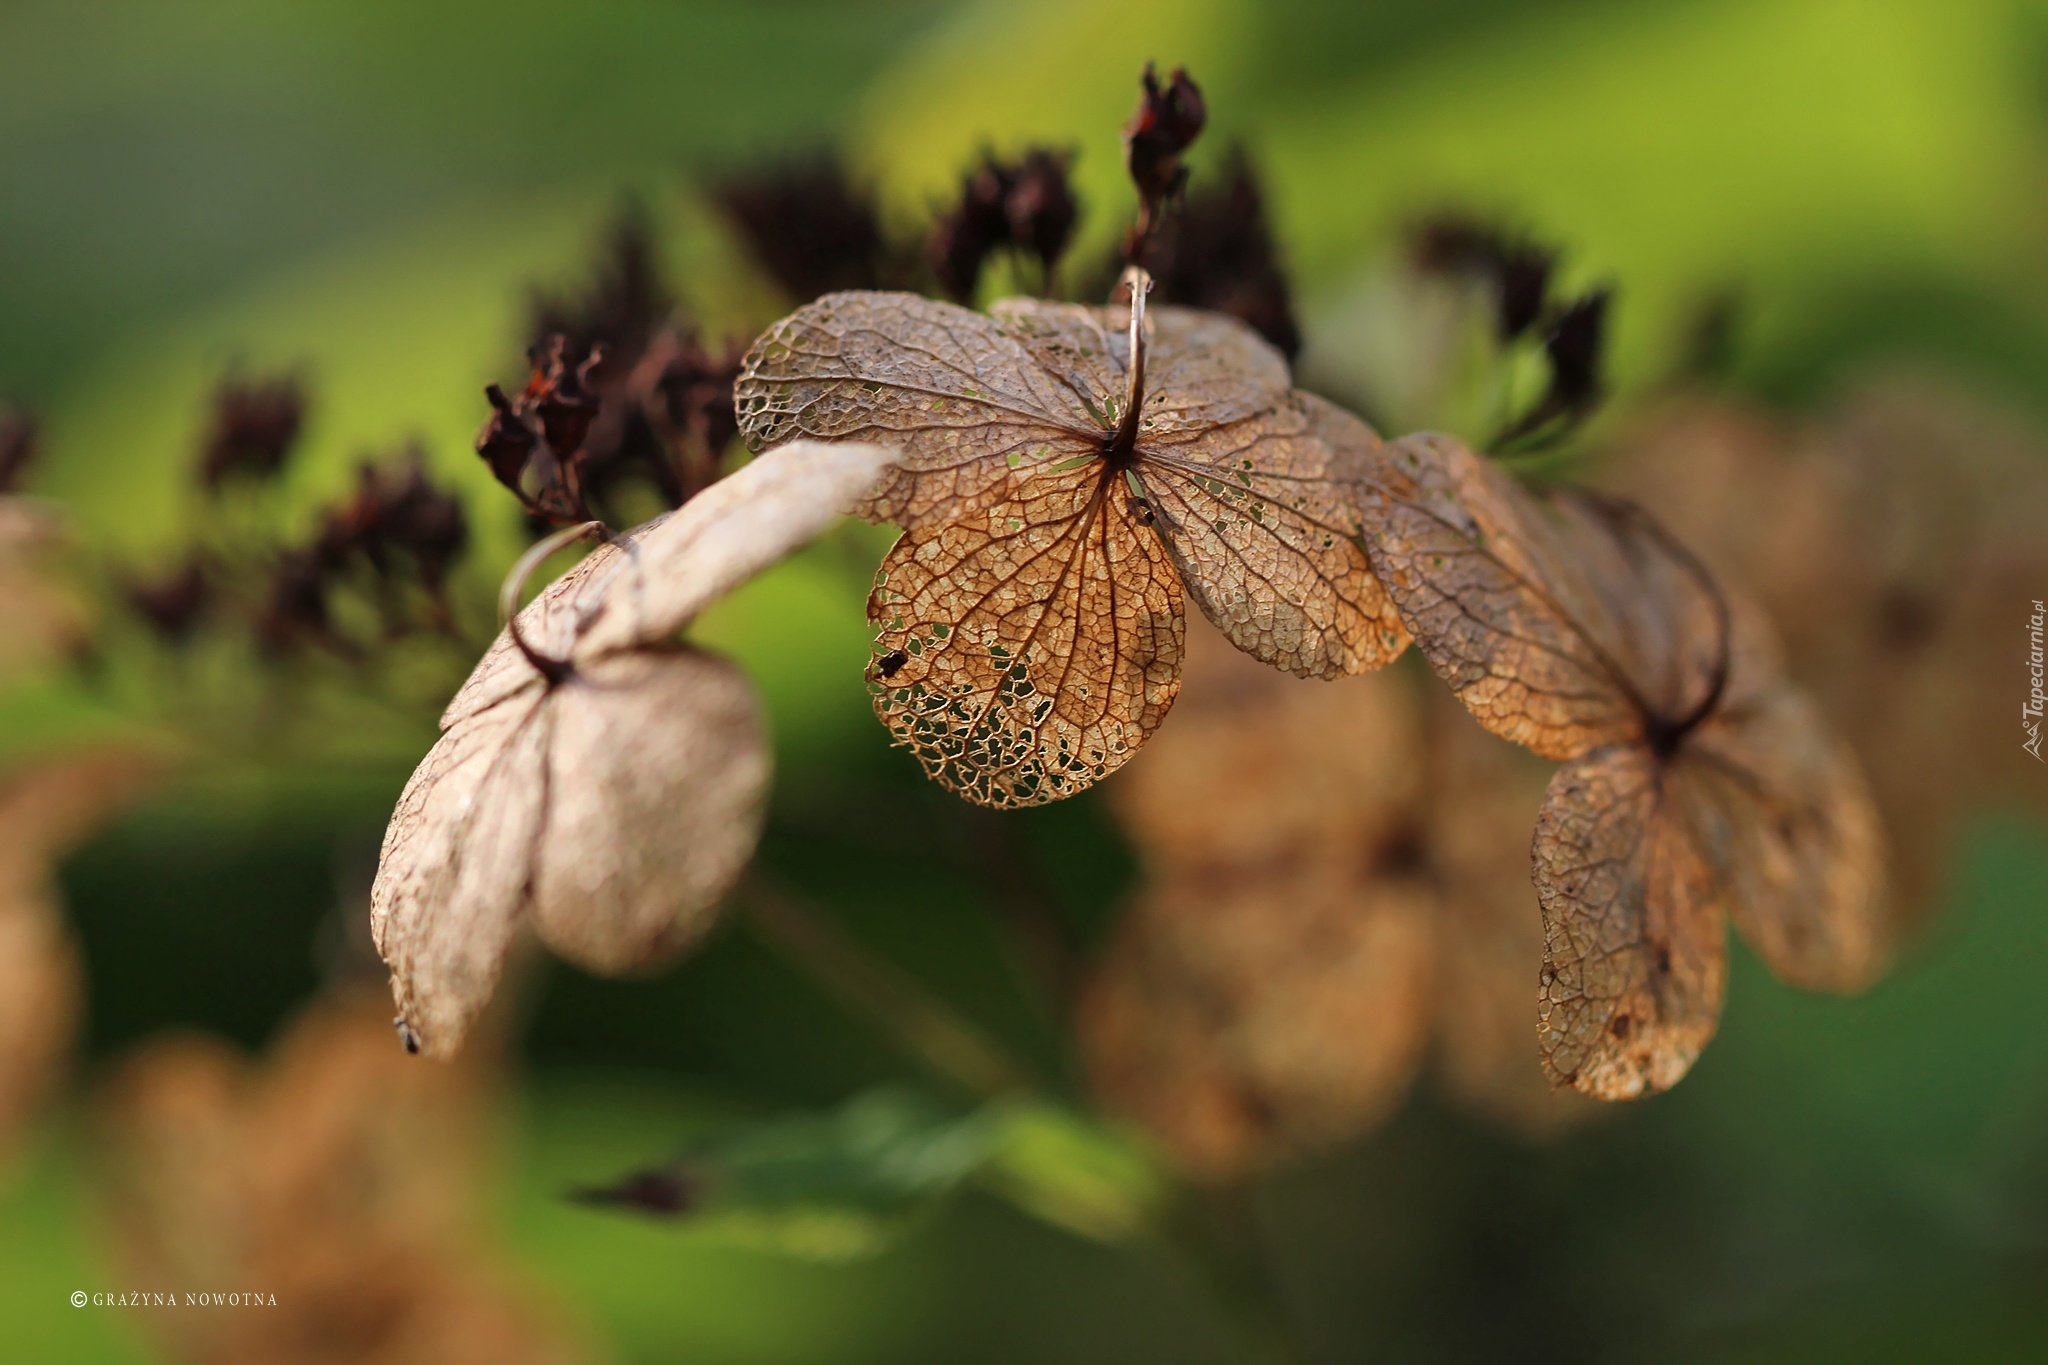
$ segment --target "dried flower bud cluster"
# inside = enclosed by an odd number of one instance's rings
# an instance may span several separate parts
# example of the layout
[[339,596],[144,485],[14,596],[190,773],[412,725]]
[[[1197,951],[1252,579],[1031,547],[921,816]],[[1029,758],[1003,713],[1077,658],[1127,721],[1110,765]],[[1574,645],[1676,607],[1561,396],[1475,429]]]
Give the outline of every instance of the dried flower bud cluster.
[[736,347],[712,352],[675,316],[677,304],[662,274],[650,228],[643,214],[629,211],[613,224],[588,290],[580,296],[538,298],[533,321],[541,339],[528,349],[534,372],[519,396],[510,399],[494,384],[485,391],[493,412],[477,439],[477,451],[537,522],[625,520],[634,485],[644,486],[663,507],[677,507],[712,482],[736,428],[730,390],[739,365]]
[[1072,236],[1080,211],[1067,179],[1072,154],[1041,147],[1028,149],[1020,162],[1008,163],[985,154],[981,165],[964,178],[959,203],[936,222],[927,242],[927,259],[934,279],[944,294],[959,303],[972,303],[987,259],[1002,248],[1035,256],[1047,286],[1040,292],[1051,293],[1050,282]]
[[1535,448],[1555,442],[1582,425],[1605,397],[1604,362],[1607,317],[1613,290],[1602,286],[1560,301],[1551,295],[1559,255],[1555,250],[1493,225],[1448,215],[1423,222],[1412,233],[1409,255],[1418,271],[1480,281],[1493,297],[1496,339],[1503,348],[1532,335],[1545,355],[1550,378],[1543,393],[1506,421],[1492,442],[1497,447]]
[[26,475],[38,454],[39,442],[39,425],[33,413],[24,408],[0,405],[0,496],[18,492]]
[[1292,361],[1302,342],[1292,307],[1289,287],[1265,213],[1263,195],[1247,154],[1234,147],[1221,172],[1221,184],[1188,194],[1179,209],[1154,226],[1140,262],[1155,278],[1159,300],[1222,313],[1244,321]]
[[299,437],[305,420],[307,398],[302,381],[295,376],[283,375],[254,382],[228,377],[215,389],[210,427],[202,443],[198,465],[200,484],[210,492],[238,477],[261,482],[276,477]]
[[1183,68],[1175,70],[1166,86],[1162,87],[1150,62],[1142,75],[1143,96],[1139,107],[1123,131],[1127,168],[1139,194],[1145,219],[1155,217],[1161,206],[1181,193],[1189,174],[1181,159],[1205,127],[1207,114],[1201,91]]
[[785,162],[756,174],[729,178],[711,187],[712,198],[743,237],[759,265],[794,301],[803,302],[836,290],[884,287],[899,274],[884,236],[872,196],[850,180],[843,166],[834,158],[820,155]]

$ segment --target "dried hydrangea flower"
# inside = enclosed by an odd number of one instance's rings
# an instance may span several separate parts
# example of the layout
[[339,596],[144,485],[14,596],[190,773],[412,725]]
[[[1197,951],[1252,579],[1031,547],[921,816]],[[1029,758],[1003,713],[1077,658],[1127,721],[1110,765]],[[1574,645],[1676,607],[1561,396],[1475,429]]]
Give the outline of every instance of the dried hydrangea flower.
[[604,545],[550,587],[501,633],[443,715],[444,736],[417,769],[392,815],[372,896],[373,931],[391,974],[406,1045],[449,1056],[494,990],[501,963],[516,934],[529,927],[553,950],[594,971],[617,974],[673,953],[700,937],[754,851],[771,767],[764,725],[752,688],[730,663],[674,640],[705,607],[812,538],[876,481],[892,457],[877,446],[798,443],[769,453],[672,512]]
[[1406,648],[1406,633],[1367,565],[1354,505],[1337,472],[1378,445],[1376,435],[1350,413],[1290,387],[1285,360],[1244,325],[1219,315],[1169,308],[1145,311],[1142,271],[1129,310],[1008,299],[985,314],[900,293],[831,294],[776,324],[751,350],[737,392],[743,434],[758,446],[793,438],[891,441],[905,452],[900,467],[859,510],[905,529],[878,572],[869,615],[880,630],[869,678],[880,718],[938,782],[979,804],[1008,808],[1056,800],[1084,788],[1129,760],[1163,718],[1178,688],[1187,595],[1242,649],[1299,676],[1332,677],[1379,667]]
[[1761,615],[1724,595],[1702,565],[1633,504],[1566,490],[1538,498],[1497,465],[1445,437],[1423,435],[1391,443],[1362,471],[1361,508],[1371,529],[1374,563],[1430,664],[1485,727],[1561,763],[1537,820],[1532,853],[1546,936],[1540,1037],[1546,1069],[1560,1082],[1605,1099],[1665,1090],[1683,1076],[1716,1029],[1725,983],[1725,923],[1730,918],[1777,976],[1809,989],[1856,991],[1884,970],[1895,940],[1882,831],[1860,767],[1803,694],[1787,682]]

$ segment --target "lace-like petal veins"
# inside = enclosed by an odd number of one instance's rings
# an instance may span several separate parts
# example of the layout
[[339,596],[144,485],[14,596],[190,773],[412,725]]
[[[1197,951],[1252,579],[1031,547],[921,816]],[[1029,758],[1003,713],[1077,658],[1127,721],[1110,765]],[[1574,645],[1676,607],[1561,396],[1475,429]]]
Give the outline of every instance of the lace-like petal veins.
[[[1146,394],[1140,434],[1151,436],[1195,431],[1239,421],[1267,410],[1288,396],[1290,380],[1285,358],[1250,329],[1231,317],[1165,305],[1148,310]],[[1124,401],[1129,363],[1127,310],[1017,298],[993,303],[990,314],[1004,331],[1017,338],[1040,364],[1082,399],[1092,415],[1112,416]]]
[[1574,494],[1539,500],[1501,467],[1446,437],[1424,434],[1389,443],[1365,463],[1361,507],[1375,568],[1432,666],[1485,727],[1546,757],[1568,760],[1607,744],[1640,742],[1650,715],[1676,718],[1705,697],[1720,635],[1709,590],[1632,509]]
[[1636,745],[1602,749],[1563,766],[1552,780],[1535,828],[1531,859],[1546,938],[1537,1012],[1542,1064],[1554,1080],[1601,1099],[1628,1099],[1667,1089],[1681,1079],[1715,1031],[1725,985],[1725,918],[1716,883],[1649,751]]
[[1086,467],[1031,480],[1014,500],[998,503],[973,521],[907,531],[884,558],[868,610],[879,632],[868,676],[878,716],[934,779],[972,802],[997,807],[1028,806],[1069,796],[1122,765],[1161,721],[1178,688],[1184,621],[1180,584],[1157,540],[1132,522],[1126,486]]
[[1736,927],[1777,976],[1791,984],[1813,990],[1852,992],[1868,986],[1889,964],[1897,926],[1886,890],[1886,849],[1874,801],[1849,748],[1821,725],[1808,698],[1788,687],[1778,687],[1706,722],[1688,741],[1674,768],[1673,787],[1697,842],[1718,870]]
[[538,685],[455,723],[420,763],[400,798],[385,836],[372,895],[373,938],[391,974],[396,1006],[430,1056],[453,1056],[491,995],[526,901],[535,845],[542,832],[551,709]]
[[1197,604],[1240,650],[1301,677],[1332,678],[1382,667],[1406,649],[1409,634],[1368,563],[1353,491],[1337,477],[1379,444],[1375,433],[1356,417],[1314,396],[1296,392],[1260,415],[1231,424],[1146,440],[1137,477],[1149,498],[1158,529]]
[[[535,857],[531,907],[540,937],[553,951],[598,973],[617,974],[673,953],[702,937],[714,910],[737,882],[758,840],[771,769],[763,719],[749,682],[731,663],[699,653],[638,651],[608,656],[580,668],[578,683],[562,690],[551,750],[545,837]],[[553,781],[553,771],[581,775],[580,781]]]
[[904,293],[857,291],[827,295],[777,323],[750,349],[734,392],[742,433],[755,449],[801,438],[875,441],[903,453],[894,476],[859,506],[861,516],[910,528],[968,515],[1005,496],[1030,471],[1097,451],[1105,421],[1087,410],[1083,395],[1038,363],[1030,349],[986,314]]

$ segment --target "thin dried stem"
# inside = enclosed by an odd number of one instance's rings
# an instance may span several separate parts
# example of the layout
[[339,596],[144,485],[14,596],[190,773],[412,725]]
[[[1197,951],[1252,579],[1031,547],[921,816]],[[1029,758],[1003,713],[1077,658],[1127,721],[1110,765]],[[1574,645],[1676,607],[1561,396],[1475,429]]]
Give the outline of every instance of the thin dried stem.
[[571,670],[567,659],[555,659],[534,649],[522,635],[518,619],[520,601],[527,579],[542,562],[569,545],[595,534],[602,536],[608,532],[603,522],[592,520],[556,531],[536,542],[515,563],[502,583],[498,603],[500,617],[509,630],[514,644],[529,663],[553,685]]
[[1129,361],[1124,407],[1116,430],[1107,449],[1112,456],[1129,456],[1135,449],[1145,390],[1145,363],[1144,326],[1146,299],[1152,286],[1151,276],[1141,266],[1133,265],[1124,270],[1123,281],[1130,298],[1129,341]]
[[986,1099],[1012,1095],[1034,1088],[1022,1069],[970,1024],[935,999],[897,966],[867,951],[793,891],[756,869],[750,876],[742,894],[748,921],[762,941],[849,1011],[877,1023],[909,1054],[968,1092]]

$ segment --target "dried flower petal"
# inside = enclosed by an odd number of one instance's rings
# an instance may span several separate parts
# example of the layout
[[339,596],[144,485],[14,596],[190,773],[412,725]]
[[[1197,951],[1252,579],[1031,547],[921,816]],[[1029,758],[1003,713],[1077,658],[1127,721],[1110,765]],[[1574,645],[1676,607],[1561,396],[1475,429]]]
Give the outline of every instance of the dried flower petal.
[[1442,437],[1398,441],[1366,472],[1360,489],[1378,568],[1428,659],[1484,726],[1562,761],[1538,819],[1533,868],[1547,928],[1542,1039],[1546,1065],[1559,1080],[1606,1099],[1662,1090],[1682,1076],[1715,1027],[1725,969],[1721,922],[1727,913],[1779,973],[1803,986],[1858,990],[1883,969],[1895,930],[1885,888],[1885,855],[1869,795],[1851,758],[1787,684],[1757,613],[1722,594],[1703,568],[1633,505],[1564,492],[1539,500],[1496,465]]
[[769,453],[689,503],[598,550],[520,614],[525,645],[567,665],[559,680],[544,677],[505,631],[443,714],[444,736],[416,770],[391,820],[372,897],[373,929],[413,1042],[431,1055],[451,1055],[495,988],[499,966],[515,935],[528,920],[551,948],[597,971],[620,972],[678,950],[708,929],[712,911],[742,871],[758,836],[770,765],[762,722],[750,687],[730,664],[671,642],[704,607],[809,539],[877,478],[891,457],[876,447],[799,444]]
[[862,514],[906,527],[869,602],[879,633],[870,679],[880,714],[936,778],[986,805],[1025,805],[1069,795],[1123,763],[1158,723],[1174,695],[1183,590],[1247,653],[1300,675],[1330,677],[1380,666],[1405,648],[1405,634],[1369,569],[1339,472],[1378,443],[1370,428],[1319,398],[1289,391],[1285,361],[1242,325],[1218,315],[1160,308],[1147,317],[1142,407],[1127,450],[1119,446],[1119,412],[1131,383],[1127,311],[1009,299],[986,315],[905,294],[831,295],[781,321],[754,346],[737,390],[743,434],[760,445],[792,437],[893,440],[905,451],[899,470],[863,505]]

